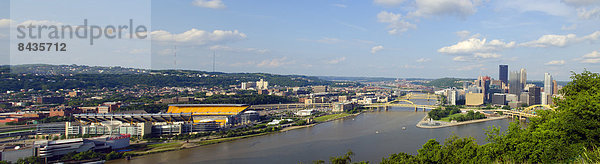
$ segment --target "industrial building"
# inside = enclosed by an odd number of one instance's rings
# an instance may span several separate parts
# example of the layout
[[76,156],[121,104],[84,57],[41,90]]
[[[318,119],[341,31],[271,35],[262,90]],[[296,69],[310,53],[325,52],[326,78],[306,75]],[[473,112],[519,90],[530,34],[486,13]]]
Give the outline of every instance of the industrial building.
[[258,112],[251,111],[245,111],[250,105],[242,104],[173,104],[169,105],[167,113],[145,114],[117,114],[113,113],[99,114],[74,114],[74,117],[79,121],[75,122],[66,122],[65,135],[76,135],[130,134],[134,136],[178,134],[208,131],[214,131],[226,127],[249,123],[259,120]]

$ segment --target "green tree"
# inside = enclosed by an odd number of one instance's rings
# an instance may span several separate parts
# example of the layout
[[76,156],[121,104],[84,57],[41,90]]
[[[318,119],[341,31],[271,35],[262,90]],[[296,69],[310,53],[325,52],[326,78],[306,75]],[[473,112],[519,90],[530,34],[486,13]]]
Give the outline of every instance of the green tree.
[[354,156],[354,152],[353,152],[350,150],[348,150],[347,153],[341,156],[338,156],[330,157],[330,160],[331,164],[350,164],[351,162],[351,157]]
[[382,159],[381,164],[408,164],[423,163],[414,156],[403,152],[402,152],[395,154],[391,154],[390,157]]
[[19,164],[44,164],[45,162],[43,158],[35,156],[32,156],[30,157],[18,159],[16,163]]
[[119,159],[123,157],[123,154],[122,153],[118,153],[114,151],[109,152],[111,153],[106,154],[106,155],[105,159],[108,160]]
[[417,159],[425,163],[433,163],[433,164],[437,163],[441,163],[442,155],[441,147],[442,149],[442,147],[439,142],[434,139],[430,139],[424,144],[422,148],[418,150],[418,152]]

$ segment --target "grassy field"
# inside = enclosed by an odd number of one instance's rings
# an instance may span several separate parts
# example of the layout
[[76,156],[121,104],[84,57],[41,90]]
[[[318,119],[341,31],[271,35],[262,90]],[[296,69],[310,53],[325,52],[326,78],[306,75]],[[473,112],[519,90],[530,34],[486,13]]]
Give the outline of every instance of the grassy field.
[[452,120],[450,119],[464,114],[460,113],[457,113],[455,114],[450,115],[447,117],[441,118],[440,121],[450,122]]
[[239,139],[247,138],[257,136],[268,134],[269,133],[258,133],[260,134],[256,134],[241,136],[225,138],[216,139],[203,141],[197,142],[197,144],[202,145],[207,145],[219,143],[226,142]]
[[173,147],[177,147],[181,146],[181,143],[173,142],[171,143],[167,143],[153,144],[147,145],[147,148],[153,149],[156,148],[164,148]]
[[313,120],[317,122],[325,122],[331,120],[340,118],[345,117],[351,114],[345,113],[338,113],[340,114],[335,114],[322,116],[314,118]]
[[130,152],[135,155],[141,155],[155,153],[168,151],[175,150],[179,150],[182,145],[182,143],[178,142],[172,142],[168,143],[152,144],[150,144],[145,146],[145,149],[141,150],[134,151]]

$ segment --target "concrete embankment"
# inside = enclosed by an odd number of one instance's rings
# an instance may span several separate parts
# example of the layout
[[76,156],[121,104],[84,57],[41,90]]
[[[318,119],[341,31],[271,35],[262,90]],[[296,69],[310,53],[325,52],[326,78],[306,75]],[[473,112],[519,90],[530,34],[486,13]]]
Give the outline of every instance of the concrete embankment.
[[429,129],[440,128],[455,126],[470,124],[475,123],[483,122],[487,121],[503,119],[508,118],[508,116],[490,117],[483,119],[473,120],[460,122],[450,123],[452,122],[436,121],[431,121],[437,125],[428,125],[429,121],[429,119],[427,115],[426,114],[422,120],[418,122],[416,126],[420,128],[425,128]]

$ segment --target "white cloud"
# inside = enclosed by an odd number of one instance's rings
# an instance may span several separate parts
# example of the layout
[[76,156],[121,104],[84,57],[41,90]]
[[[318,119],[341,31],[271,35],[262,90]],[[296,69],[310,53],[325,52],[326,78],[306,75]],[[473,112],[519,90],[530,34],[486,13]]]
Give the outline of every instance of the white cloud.
[[592,58],[588,59],[585,59],[580,62],[582,63],[588,63],[593,64],[600,63],[600,58]]
[[596,51],[592,51],[594,52],[589,53],[578,59],[575,60],[579,60],[582,63],[590,63],[594,64],[596,63],[600,63],[600,52]]
[[416,62],[421,63],[430,61],[432,59],[426,58],[419,58],[421,59],[417,59]]
[[564,31],[571,30],[575,30],[577,28],[577,24],[573,24],[569,26],[563,25],[561,28],[561,30],[566,30]]
[[550,61],[544,64],[545,65],[553,65],[558,66],[563,65],[565,64],[565,60],[553,60],[551,61]]
[[469,61],[466,56],[457,56],[452,59],[454,61],[464,62],[465,61]]
[[196,0],[191,3],[194,5],[200,7],[216,9],[222,9],[226,7],[222,1],[220,0]]
[[196,29],[192,29],[185,32],[178,34],[173,34],[169,32],[161,30],[157,31],[152,31],[151,34],[153,40],[163,42],[174,42],[180,44],[198,45],[215,44],[231,41],[241,40],[247,38],[246,34],[240,32],[236,30],[232,31],[214,30],[213,32],[209,32],[201,30]]
[[267,60],[264,60],[256,65],[259,67],[279,67],[283,65],[287,65],[295,63],[293,61],[289,61],[288,62],[287,57],[283,57],[283,58]]
[[595,4],[599,4],[600,2],[600,1],[596,0],[560,0],[564,3],[572,6],[586,6]]
[[332,6],[342,8],[347,8],[347,5],[341,4],[332,4]]
[[487,40],[485,39],[472,38],[465,40],[457,43],[457,44],[445,47],[438,49],[438,52],[442,53],[453,54],[468,54],[480,52],[487,52],[500,51],[505,49],[512,48],[514,47],[516,43],[514,42],[505,42],[498,40],[494,40],[487,42]]
[[388,29],[391,29],[387,32],[390,34],[398,34],[406,31],[409,29],[415,29],[416,27],[417,26],[408,22],[403,19],[401,14],[395,14],[391,12],[383,11],[381,11],[377,16],[378,22],[384,23],[388,23]]
[[598,40],[598,39],[600,36],[600,31],[597,31],[593,33],[583,37],[579,38],[578,37],[578,41],[591,41]]
[[473,14],[477,11],[477,7],[481,4],[481,0],[415,0],[416,4],[417,10],[408,14],[411,16],[423,17],[436,16],[456,16],[464,18]]
[[270,50],[266,49],[248,48],[234,48],[227,46],[219,45],[215,45],[210,47],[210,50],[217,51],[225,51],[241,53],[249,53],[260,54],[264,54],[270,52]]
[[374,0],[374,3],[382,6],[396,6],[401,4],[405,1],[403,0]]
[[576,40],[576,35],[574,34],[568,34],[566,35],[545,35],[539,38],[538,40],[527,42],[520,44],[521,46],[532,47],[545,47],[552,46],[563,47],[567,45],[567,43],[572,42]]
[[595,19],[600,19],[600,7],[596,7],[596,8],[589,9],[589,10],[585,8],[578,8],[577,10],[577,14],[580,19],[586,19],[584,20]]
[[593,41],[597,40],[600,36],[600,31],[597,31],[593,33],[582,37],[578,37],[574,34],[558,35],[551,34],[547,35],[543,35],[543,36],[536,40],[523,43],[519,44],[520,46],[531,47],[547,47],[551,46],[560,47],[564,47],[569,45],[575,43],[586,41]]
[[342,58],[338,58],[327,61],[328,64],[337,64],[341,62],[346,60],[346,57],[340,57]]
[[11,23],[14,23],[14,21],[10,19],[0,19],[0,28],[5,28],[10,27]]
[[383,50],[385,48],[381,45],[377,45],[379,46],[375,46],[371,48],[371,53],[374,54],[379,51]]

